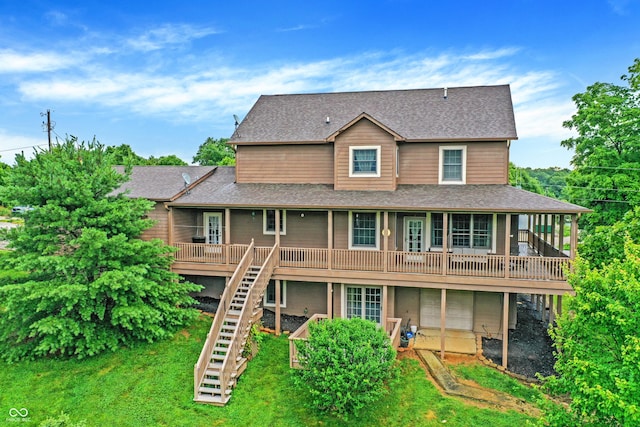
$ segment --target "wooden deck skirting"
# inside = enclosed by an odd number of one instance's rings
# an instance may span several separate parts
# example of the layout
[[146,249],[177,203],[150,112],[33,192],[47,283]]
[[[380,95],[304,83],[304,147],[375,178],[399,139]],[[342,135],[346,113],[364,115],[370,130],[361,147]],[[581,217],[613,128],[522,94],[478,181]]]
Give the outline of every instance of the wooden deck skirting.
[[[295,341],[306,340],[308,336],[310,323],[318,322],[328,318],[328,315],[324,314],[314,314],[301,326],[293,333],[289,337],[289,342],[290,368],[299,368],[300,366],[297,356],[298,352]],[[400,333],[402,318],[387,318],[385,326],[385,330],[389,335],[393,347],[397,349],[400,345]]]
[[[567,281],[566,273],[571,267],[573,261],[565,256],[544,257],[540,256],[523,256],[483,255],[434,252],[419,252],[333,249],[280,247],[278,251],[279,255],[278,267],[317,270],[331,270],[439,275],[458,276],[519,279],[534,281]],[[247,249],[248,245],[215,245],[196,243],[175,243],[178,250],[175,256],[177,262],[187,262],[199,264],[238,264]],[[255,263],[263,263],[272,247],[256,247],[255,252]]]

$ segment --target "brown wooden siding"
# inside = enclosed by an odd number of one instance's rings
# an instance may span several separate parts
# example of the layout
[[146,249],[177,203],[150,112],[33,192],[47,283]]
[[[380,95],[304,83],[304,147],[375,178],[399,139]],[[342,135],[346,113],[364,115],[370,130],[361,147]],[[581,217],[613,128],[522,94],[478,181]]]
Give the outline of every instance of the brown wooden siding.
[[473,331],[487,338],[494,338],[502,336],[502,306],[503,294],[490,292],[475,292],[474,299],[474,322]]
[[399,145],[399,171],[398,184],[438,184],[439,143],[406,143]]
[[258,183],[333,184],[333,144],[323,144],[251,146],[238,146],[236,157],[236,177],[238,183]]
[[[326,314],[327,310],[327,283],[322,283],[306,282],[288,281],[286,287],[286,308],[281,308],[281,313],[290,315],[301,316],[305,315],[309,317],[314,314],[318,313],[322,314]],[[274,307],[266,307],[270,310],[274,310]],[[305,307],[307,311],[305,314]]]
[[238,244],[249,244],[253,238],[256,246],[273,246],[275,241],[275,234],[267,235],[263,234],[263,209],[256,209],[254,210],[231,210],[231,242]]
[[166,243],[168,243],[168,212],[162,203],[156,203],[151,211],[147,214],[149,219],[151,219],[155,221],[154,225],[150,228],[144,231],[140,237],[144,240],[149,240],[157,238],[162,240]]
[[508,150],[505,142],[474,142],[467,145],[467,167],[466,184],[508,184]]
[[[334,189],[339,190],[394,190],[396,186],[395,159],[396,153],[396,145],[393,137],[387,132],[367,119],[362,119],[356,123],[335,139],[335,178]],[[380,157],[381,161],[380,170],[380,177],[349,177],[349,171],[351,166],[349,162],[349,147],[358,146],[377,146],[381,147]]]
[[281,236],[281,247],[326,248],[328,243],[328,217],[327,212],[311,211],[304,211],[288,210],[286,213],[286,235]]
[[395,299],[394,316],[397,317],[402,318],[402,324],[406,325],[407,321],[411,318],[411,324],[418,325],[420,320],[420,288],[395,287]]

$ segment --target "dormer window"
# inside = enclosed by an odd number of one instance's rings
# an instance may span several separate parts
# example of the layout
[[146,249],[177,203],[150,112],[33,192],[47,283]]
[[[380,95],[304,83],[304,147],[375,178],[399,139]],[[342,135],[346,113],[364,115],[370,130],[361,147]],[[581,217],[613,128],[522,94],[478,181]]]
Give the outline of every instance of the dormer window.
[[350,167],[349,174],[350,177],[380,177],[380,156],[381,146],[359,146],[349,148]]
[[439,176],[439,184],[464,184],[466,181],[466,146],[461,146],[447,147],[441,146],[440,149]]

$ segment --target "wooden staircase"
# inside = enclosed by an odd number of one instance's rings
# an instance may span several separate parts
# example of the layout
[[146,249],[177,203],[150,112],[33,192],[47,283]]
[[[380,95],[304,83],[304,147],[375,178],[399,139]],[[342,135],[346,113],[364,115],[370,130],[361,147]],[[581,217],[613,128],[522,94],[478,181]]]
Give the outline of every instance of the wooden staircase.
[[243,353],[252,325],[262,317],[261,301],[277,260],[277,244],[271,251],[262,265],[254,265],[255,250],[252,242],[226,287],[198,361],[194,367],[194,401],[221,406],[227,404],[239,376],[246,368],[247,360]]

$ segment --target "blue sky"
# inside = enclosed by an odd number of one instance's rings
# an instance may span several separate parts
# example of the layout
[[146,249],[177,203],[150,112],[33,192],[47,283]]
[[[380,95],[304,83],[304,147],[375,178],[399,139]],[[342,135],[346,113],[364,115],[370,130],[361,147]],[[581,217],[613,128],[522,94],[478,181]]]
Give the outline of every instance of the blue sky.
[[175,154],[189,163],[206,137],[229,137],[234,129],[233,113],[243,118],[260,94],[299,93],[511,84],[519,139],[511,145],[511,160],[518,165],[531,167],[568,166],[572,155],[559,142],[572,134],[560,125],[575,111],[571,97],[596,81],[621,83],[619,78],[640,54],[640,0],[604,0],[419,1],[403,0],[373,1],[157,1],[152,3],[129,1],[62,1],[0,0],[0,159],[11,164],[16,152],[33,153],[33,146],[47,147],[41,113],[51,110],[55,136],[75,135],[82,140],[96,138],[105,145],[129,144],[135,152],[146,157]]

